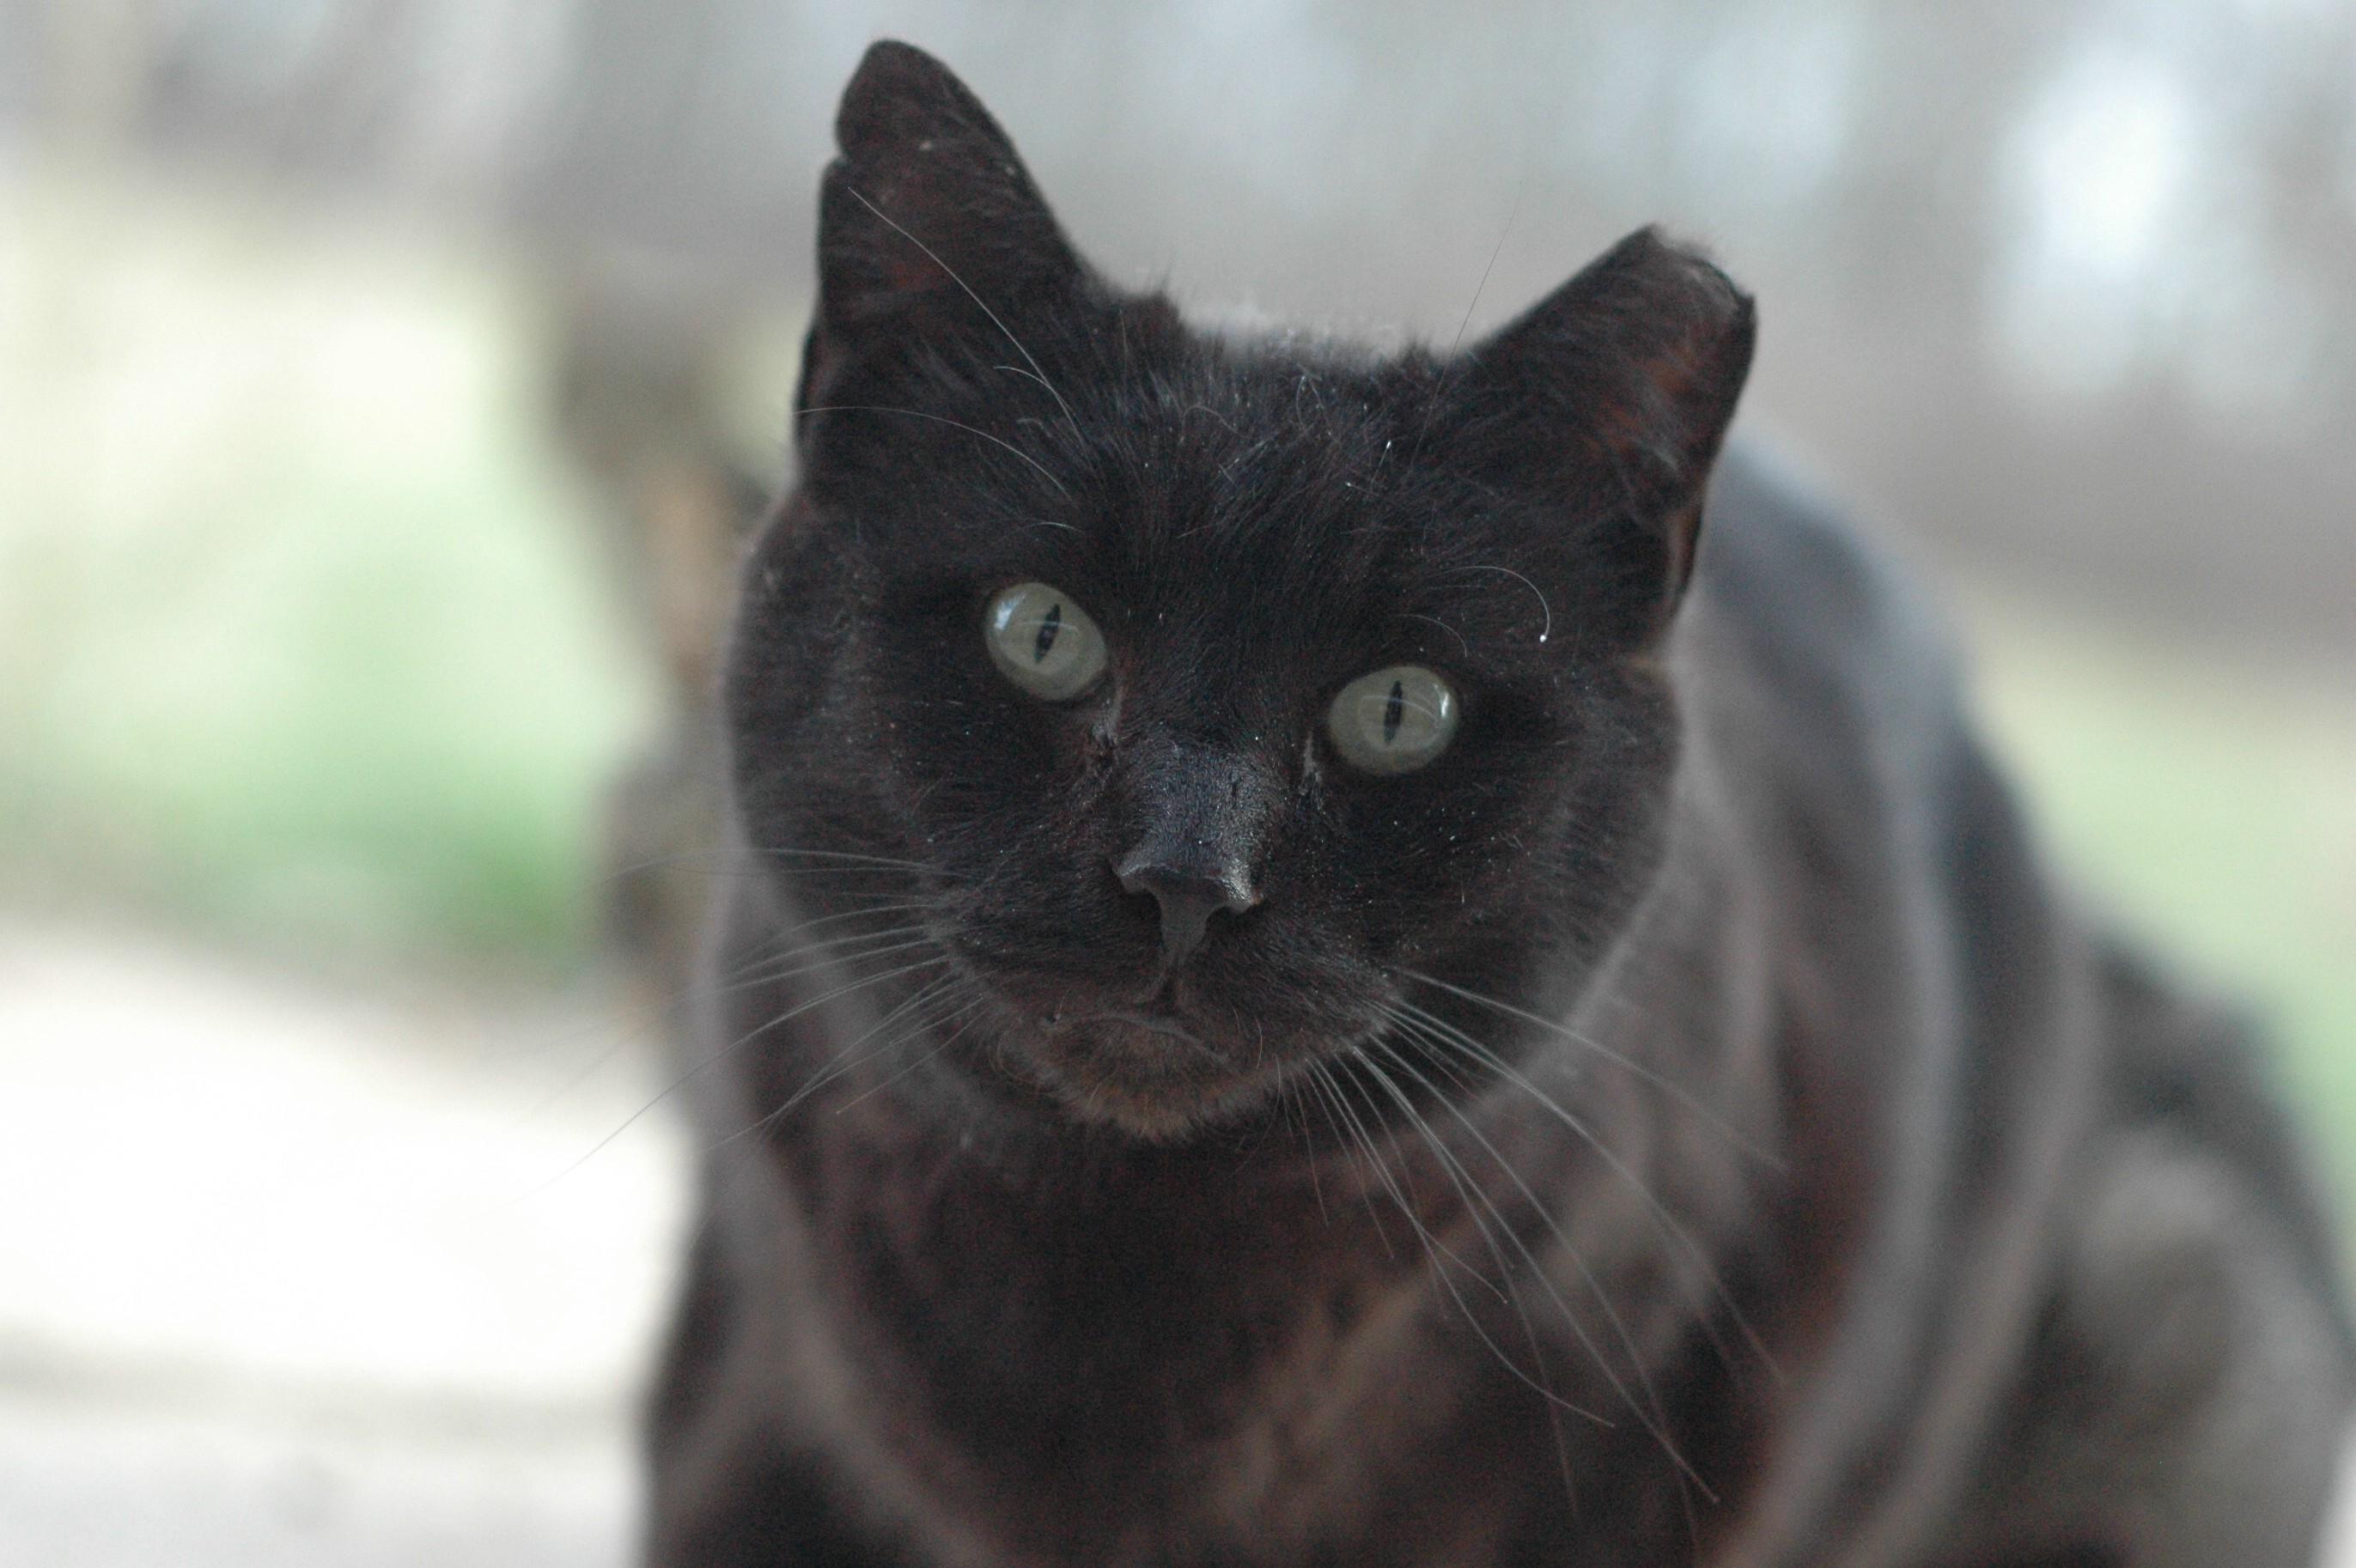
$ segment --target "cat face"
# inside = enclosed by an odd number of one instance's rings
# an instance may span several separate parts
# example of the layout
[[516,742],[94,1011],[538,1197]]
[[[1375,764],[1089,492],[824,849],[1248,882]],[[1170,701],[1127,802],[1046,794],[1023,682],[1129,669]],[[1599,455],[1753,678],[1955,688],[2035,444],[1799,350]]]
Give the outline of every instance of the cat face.
[[[1376,360],[1294,341],[1234,343],[1189,331],[1164,299],[1118,293],[1079,262],[987,112],[938,65],[905,46],[878,45],[846,94],[820,209],[821,294],[798,400],[800,485],[755,552],[731,662],[728,700],[743,829],[753,846],[904,862],[923,933],[977,997],[958,1072],[1015,1078],[1073,1117],[1162,1139],[1248,1112],[1290,1073],[1381,1030],[1410,970],[1507,997],[1592,964],[1647,871],[1674,752],[1674,711],[1653,658],[1690,564],[1701,486],[1749,360],[1749,304],[1707,264],[1640,233],[1491,341],[1459,357]],[[877,880],[793,876],[791,903],[807,917],[853,920]]]

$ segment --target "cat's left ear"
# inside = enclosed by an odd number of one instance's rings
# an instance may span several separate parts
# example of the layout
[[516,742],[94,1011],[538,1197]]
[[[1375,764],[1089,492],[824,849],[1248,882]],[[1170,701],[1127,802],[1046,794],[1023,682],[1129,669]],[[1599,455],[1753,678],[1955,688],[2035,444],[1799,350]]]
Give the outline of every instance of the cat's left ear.
[[911,46],[886,40],[872,46],[845,91],[835,123],[839,155],[822,176],[818,240],[819,293],[801,403],[825,400],[825,380],[849,365],[879,354],[912,354],[962,336],[1007,335],[1024,319],[1058,307],[1080,288],[1087,275],[1005,134],[970,91],[938,61]]
[[1603,528],[1591,538],[1636,595],[1636,635],[1650,637],[1667,625],[1692,571],[1705,487],[1749,371],[1755,340],[1753,301],[1708,260],[1647,228],[1626,238],[1536,306],[1471,352],[1460,383],[1464,432],[1476,459],[1518,485],[1540,486]]

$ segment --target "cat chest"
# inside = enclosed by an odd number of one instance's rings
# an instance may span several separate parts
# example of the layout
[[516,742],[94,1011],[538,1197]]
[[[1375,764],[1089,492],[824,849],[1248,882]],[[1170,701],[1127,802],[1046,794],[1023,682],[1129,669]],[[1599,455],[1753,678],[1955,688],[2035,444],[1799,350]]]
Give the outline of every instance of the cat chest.
[[[822,1221],[817,1254],[823,1306],[856,1390],[843,1414],[861,1428],[852,1445],[891,1469],[891,1488],[959,1541],[991,1543],[980,1562],[1101,1563],[1280,1560],[1476,1562],[1507,1465],[1467,1463],[1482,1417],[1456,1354],[1433,1335],[1426,1275],[1380,1251],[1301,1243],[1275,1249],[1244,1232],[1217,1247],[1173,1224],[1104,1225],[1052,1244],[1001,1214],[980,1218],[935,1196],[879,1202],[872,1186],[861,1213]],[[1387,1515],[1415,1520],[1414,1539],[1369,1542],[1366,1525]]]

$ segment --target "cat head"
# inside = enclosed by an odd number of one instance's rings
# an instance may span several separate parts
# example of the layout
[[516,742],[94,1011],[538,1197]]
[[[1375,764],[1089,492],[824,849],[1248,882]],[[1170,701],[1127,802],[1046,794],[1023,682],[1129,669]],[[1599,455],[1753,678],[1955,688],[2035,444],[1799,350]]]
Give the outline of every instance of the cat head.
[[1658,654],[1691,571],[1705,484],[1750,363],[1751,304],[1713,265],[1645,230],[1624,240],[1502,331],[1461,353],[1377,357],[1289,336],[1246,341],[1190,329],[1166,298],[1113,288],[1075,251],[998,125],[960,82],[919,50],[878,43],[846,90],[819,205],[819,294],[795,408],[800,478],[750,560],[726,691],[740,826],[804,929],[891,908],[966,1004],[947,1071],[1053,1105],[1056,1115],[1161,1140],[1249,1114],[1290,1074],[1372,1040],[1414,1000],[1419,975],[1524,1003],[1592,969],[1655,866],[1676,722]]

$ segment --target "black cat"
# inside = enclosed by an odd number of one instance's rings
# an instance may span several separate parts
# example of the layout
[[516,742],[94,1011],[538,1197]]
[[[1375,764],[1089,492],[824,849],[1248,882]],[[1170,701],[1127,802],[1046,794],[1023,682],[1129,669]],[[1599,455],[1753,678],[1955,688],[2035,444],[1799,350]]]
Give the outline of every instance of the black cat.
[[1087,270],[980,104],[917,50],[878,44],[848,88],[820,207],[821,292],[798,401],[800,479],[751,557],[725,686],[740,849],[710,985],[706,1210],[652,1425],[651,1561],[663,1564],[2173,1565],[2287,1566],[2310,1556],[2351,1387],[2332,1238],[2235,1026],[2158,982],[2056,892],[1967,719],[1926,610],[1818,506],[1740,449],[1712,467],[1752,355],[1751,302],[1705,260],[1642,231],[1469,352],[1382,358],[1306,339],[1217,337]]

